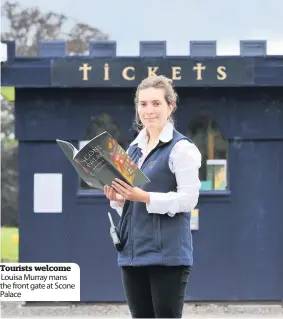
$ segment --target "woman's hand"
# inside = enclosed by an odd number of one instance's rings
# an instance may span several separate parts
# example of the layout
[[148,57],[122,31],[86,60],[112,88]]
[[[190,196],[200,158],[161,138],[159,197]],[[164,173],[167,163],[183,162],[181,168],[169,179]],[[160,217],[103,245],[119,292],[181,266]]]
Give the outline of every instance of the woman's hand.
[[148,204],[150,202],[150,198],[149,193],[137,187],[133,187],[129,185],[121,180],[117,178],[112,182],[112,186],[116,192],[120,194],[121,196],[127,200],[134,201],[143,202]]
[[105,195],[109,200],[118,202],[118,205],[121,206],[124,204],[125,198],[115,191],[112,187],[105,185],[104,188],[104,193]]

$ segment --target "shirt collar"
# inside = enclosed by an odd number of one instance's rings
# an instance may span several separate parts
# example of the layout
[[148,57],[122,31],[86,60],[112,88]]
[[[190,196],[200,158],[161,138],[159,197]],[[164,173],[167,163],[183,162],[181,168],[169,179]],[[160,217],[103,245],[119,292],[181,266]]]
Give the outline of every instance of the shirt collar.
[[[158,140],[165,143],[170,141],[173,137],[173,130],[174,128],[172,123],[168,122],[167,122],[165,126],[163,128],[159,136]],[[135,139],[130,145],[133,145],[138,144],[138,147],[142,149],[144,149],[148,141],[148,137],[147,133],[146,128],[143,128]]]

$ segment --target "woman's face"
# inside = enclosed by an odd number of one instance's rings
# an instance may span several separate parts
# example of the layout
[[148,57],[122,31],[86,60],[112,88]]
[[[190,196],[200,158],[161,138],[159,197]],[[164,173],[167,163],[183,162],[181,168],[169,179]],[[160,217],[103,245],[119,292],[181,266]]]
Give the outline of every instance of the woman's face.
[[164,89],[154,88],[146,88],[148,89],[143,89],[139,91],[137,111],[141,121],[144,127],[151,130],[160,129],[164,126],[168,119],[174,107],[173,105],[168,105],[165,99],[164,93]]

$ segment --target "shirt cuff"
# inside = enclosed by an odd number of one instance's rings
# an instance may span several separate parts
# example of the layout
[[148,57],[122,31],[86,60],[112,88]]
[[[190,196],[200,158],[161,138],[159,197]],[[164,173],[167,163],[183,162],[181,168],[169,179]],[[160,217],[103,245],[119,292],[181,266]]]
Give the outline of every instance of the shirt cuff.
[[176,198],[174,198],[177,194],[173,192],[165,193],[151,192],[149,193],[150,197],[150,203],[145,205],[148,212],[149,213],[163,214],[167,214],[171,217],[173,217],[178,210],[178,202]]
[[115,201],[110,201],[110,206],[113,210],[114,208],[120,216],[122,215],[123,207],[124,206],[119,206],[117,202]]

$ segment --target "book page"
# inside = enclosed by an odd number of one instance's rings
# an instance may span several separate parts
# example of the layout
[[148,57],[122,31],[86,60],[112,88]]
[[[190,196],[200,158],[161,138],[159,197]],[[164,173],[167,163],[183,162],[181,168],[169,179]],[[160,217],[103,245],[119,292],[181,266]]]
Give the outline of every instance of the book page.
[[86,170],[94,173],[105,185],[110,185],[115,178],[121,179],[132,186],[137,186],[147,182],[149,182],[149,180],[146,176],[137,166],[132,160],[127,153],[108,132],[103,132],[91,140],[83,146],[75,157],[75,161],[82,166]]

